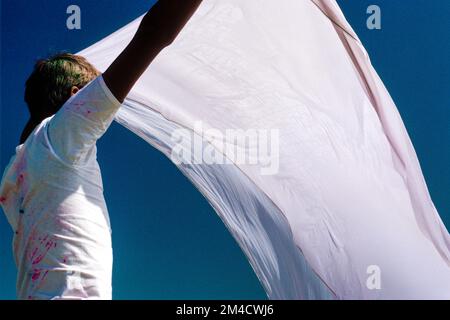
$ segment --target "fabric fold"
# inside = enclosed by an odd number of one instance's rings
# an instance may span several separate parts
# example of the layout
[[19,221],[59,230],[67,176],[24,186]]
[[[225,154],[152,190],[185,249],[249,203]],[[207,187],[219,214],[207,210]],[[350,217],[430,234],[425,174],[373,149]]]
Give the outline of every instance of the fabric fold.
[[[134,87],[118,114],[116,120],[168,156],[207,199],[243,250],[270,298],[277,299],[450,299],[450,237],[431,200],[411,141],[393,101],[371,64],[366,51],[334,0],[287,0],[277,1],[245,0],[206,0],[173,44],[160,54]],[[140,22],[140,18],[80,53],[104,71],[129,42]],[[379,273],[379,283],[372,286],[373,270]]]

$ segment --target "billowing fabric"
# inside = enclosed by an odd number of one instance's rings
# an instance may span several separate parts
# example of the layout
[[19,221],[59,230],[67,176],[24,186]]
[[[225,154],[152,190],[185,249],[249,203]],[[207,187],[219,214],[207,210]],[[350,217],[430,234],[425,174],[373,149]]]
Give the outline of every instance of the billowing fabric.
[[16,148],[16,153],[5,170],[0,188],[0,203],[14,232],[13,251],[17,269],[17,298],[25,299],[112,299],[112,252],[110,222],[104,196],[100,169],[96,157],[96,142],[103,134],[112,122],[120,104],[113,96],[100,76],[82,89],[75,95],[53,116],[46,119],[39,124],[25,142]]
[[[168,156],[208,200],[241,247],[271,299],[450,299],[450,238],[431,200],[414,150],[396,107],[371,64],[366,52],[334,0],[206,0],[173,44],[161,53],[135,86],[115,119]],[[221,141],[205,134],[205,128],[221,133],[230,130],[277,130],[276,158],[254,163],[236,161],[231,145],[248,155],[254,151],[252,142],[240,144],[227,136]],[[103,71],[130,41],[140,22],[140,18],[81,53]],[[193,155],[194,161],[183,161],[173,156],[175,150],[192,151],[191,140],[200,140],[204,150],[212,151]],[[211,162],[218,154],[229,161],[224,164]]]

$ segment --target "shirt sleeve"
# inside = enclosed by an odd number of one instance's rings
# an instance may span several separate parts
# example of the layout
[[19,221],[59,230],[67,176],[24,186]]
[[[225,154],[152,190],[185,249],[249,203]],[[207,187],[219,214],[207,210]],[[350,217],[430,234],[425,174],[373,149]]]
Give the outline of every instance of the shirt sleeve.
[[99,138],[104,134],[111,124],[121,104],[114,96],[105,83],[101,75],[83,88],[76,94],[69,99],[48,123],[47,130],[50,144],[57,156],[70,164],[79,164],[84,162]]

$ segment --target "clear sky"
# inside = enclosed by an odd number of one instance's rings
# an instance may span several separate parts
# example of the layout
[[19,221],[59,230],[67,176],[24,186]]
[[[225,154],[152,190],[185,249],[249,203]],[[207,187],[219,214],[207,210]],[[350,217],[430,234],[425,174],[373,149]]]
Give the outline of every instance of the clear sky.
[[[265,294],[242,252],[207,202],[175,167],[164,157],[136,136],[117,124],[114,124],[98,144],[98,157],[102,170],[106,197],[113,229],[114,267],[113,281],[114,299],[263,299]],[[377,70],[397,104],[417,151],[434,202],[448,228],[450,227],[450,89],[450,1],[446,0],[338,0],[344,12],[366,47]],[[152,0],[117,1],[109,0],[45,0],[37,1],[15,0],[1,0],[1,107],[0,168],[2,172],[13,153],[28,115],[23,99],[24,83],[36,59],[62,50],[76,52],[96,42],[145,12],[156,1]],[[15,268],[11,251],[12,231],[2,213],[0,219],[0,299],[15,299]],[[366,8],[373,3],[379,5],[382,11],[382,30],[371,31],[366,28]],[[66,28],[66,9],[71,3],[80,6],[82,14],[82,30],[70,31]]]

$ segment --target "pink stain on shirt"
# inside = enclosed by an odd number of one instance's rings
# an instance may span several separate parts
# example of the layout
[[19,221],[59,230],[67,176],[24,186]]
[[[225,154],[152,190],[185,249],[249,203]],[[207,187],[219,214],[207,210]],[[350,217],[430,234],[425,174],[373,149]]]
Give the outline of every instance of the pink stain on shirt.
[[7,199],[7,198],[3,196],[1,197],[0,198],[0,203],[4,203]]
[[31,255],[30,260],[34,260],[33,259],[35,256],[38,250],[37,246],[33,251]]
[[42,240],[40,239],[38,239],[42,241],[39,243],[43,244],[48,238],[48,235],[47,235],[43,238],[42,239]]
[[39,269],[37,268],[33,270],[33,273],[31,278],[33,282],[39,279],[44,280],[47,275],[49,271],[47,269],[41,278],[42,271],[42,269]]
[[25,183],[25,173],[22,171],[16,178],[16,182],[18,186],[20,186],[24,187]]
[[34,269],[33,271],[32,278],[31,276],[32,281],[34,281],[38,280],[41,274],[41,269]]
[[50,250],[51,249],[56,247],[56,242],[54,238],[49,238],[49,235],[46,235],[43,239],[39,238],[40,242],[40,243],[33,251],[30,258],[32,265],[35,265],[40,263],[45,257]]
[[42,254],[36,257],[32,262],[33,265],[40,263],[43,259],[45,257],[46,253],[45,253],[43,254]]

